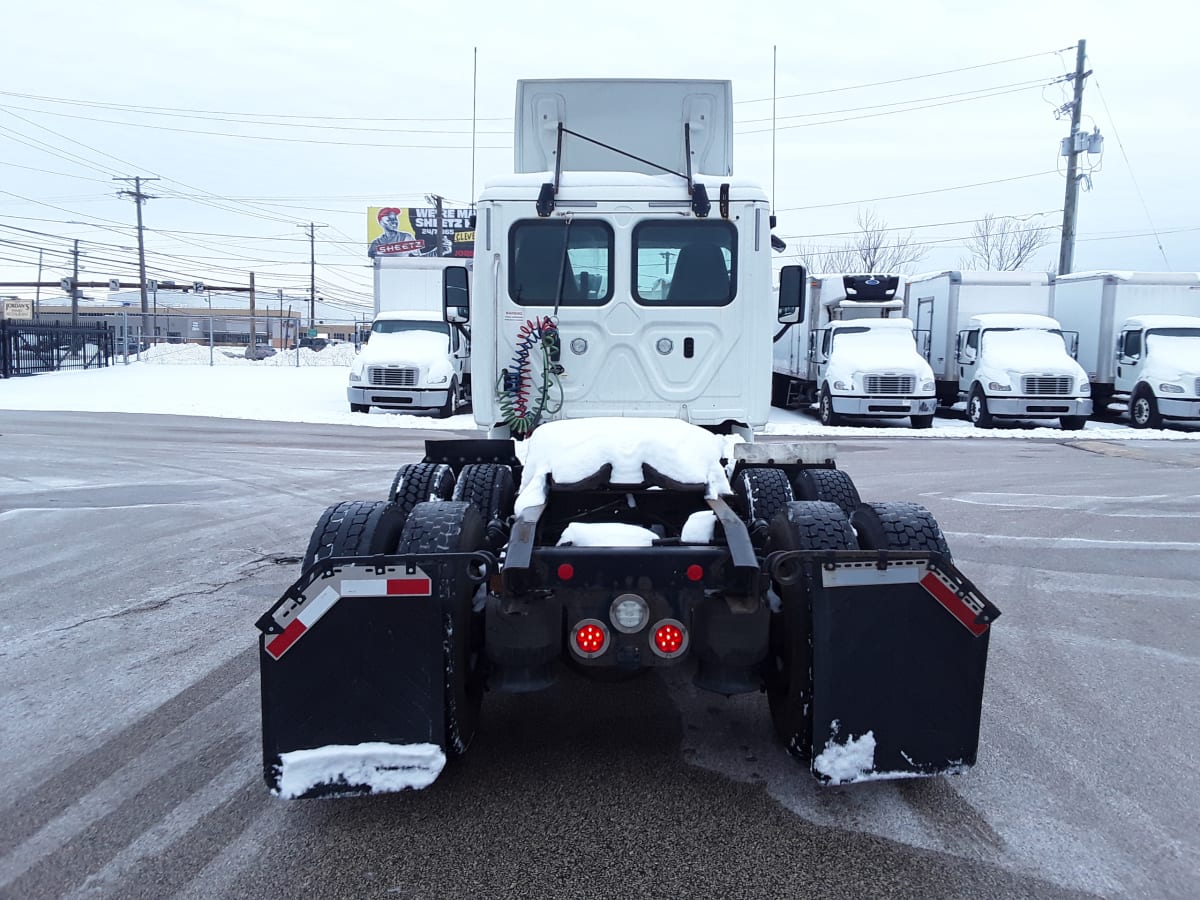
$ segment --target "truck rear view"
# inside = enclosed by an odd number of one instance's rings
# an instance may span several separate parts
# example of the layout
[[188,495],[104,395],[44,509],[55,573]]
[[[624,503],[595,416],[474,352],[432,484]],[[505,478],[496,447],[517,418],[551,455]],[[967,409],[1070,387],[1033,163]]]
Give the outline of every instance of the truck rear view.
[[[517,174],[489,181],[480,200],[470,308],[477,421],[491,436],[427,443],[424,460],[399,465],[385,499],[348,501],[329,507],[313,530],[299,578],[260,619],[264,774],[270,789],[287,798],[422,788],[465,751],[483,721],[485,691],[524,693],[550,688],[564,668],[640,690],[632,675],[663,667],[687,667],[698,687],[721,694],[762,693],[782,743],[817,779],[829,784],[962,771],[976,760],[988,639],[998,610],[955,566],[940,527],[926,509],[909,502],[863,502],[827,442],[754,442],[768,411],[772,332],[796,320],[806,295],[803,269],[783,267],[778,298],[771,291],[771,219],[762,188],[731,178],[731,88],[727,82],[584,80],[519,84]],[[457,309],[462,298],[447,291],[443,306]]]

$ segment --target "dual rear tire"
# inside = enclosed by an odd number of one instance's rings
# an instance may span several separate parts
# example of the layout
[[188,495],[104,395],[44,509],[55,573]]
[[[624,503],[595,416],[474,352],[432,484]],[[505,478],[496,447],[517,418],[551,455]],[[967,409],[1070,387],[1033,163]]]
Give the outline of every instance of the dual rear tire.
[[[913,503],[858,503],[848,517],[843,505],[831,500],[805,500],[793,502],[770,522],[766,551],[877,550],[937,552],[950,559],[950,551],[940,528],[928,509]],[[764,680],[774,728],[789,753],[806,762],[811,762],[813,749],[813,646],[812,642],[813,592],[805,567],[784,564],[772,586],[779,602],[770,622],[768,662]],[[848,479],[837,487],[845,503],[853,486]]]

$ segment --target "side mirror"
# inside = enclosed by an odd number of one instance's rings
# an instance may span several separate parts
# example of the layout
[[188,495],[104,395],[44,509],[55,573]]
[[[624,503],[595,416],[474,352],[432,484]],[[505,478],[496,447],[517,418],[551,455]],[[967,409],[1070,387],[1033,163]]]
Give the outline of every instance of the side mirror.
[[783,324],[796,324],[803,320],[805,293],[807,282],[807,273],[804,266],[792,265],[783,267],[780,271],[780,286],[778,296],[778,321]]
[[469,321],[469,277],[467,268],[463,266],[449,266],[443,272],[443,296],[445,320],[452,323],[464,323]]

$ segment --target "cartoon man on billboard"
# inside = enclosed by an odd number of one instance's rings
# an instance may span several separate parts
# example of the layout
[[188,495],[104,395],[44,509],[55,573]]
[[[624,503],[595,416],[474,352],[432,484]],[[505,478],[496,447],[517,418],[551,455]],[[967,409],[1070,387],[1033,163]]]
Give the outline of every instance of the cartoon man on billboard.
[[439,247],[425,248],[425,242],[411,232],[402,230],[399,219],[404,210],[397,208],[385,207],[379,210],[376,218],[383,229],[383,233],[370,242],[367,255],[372,258],[378,255],[399,256],[436,256],[449,255],[452,250],[450,239],[443,235]]

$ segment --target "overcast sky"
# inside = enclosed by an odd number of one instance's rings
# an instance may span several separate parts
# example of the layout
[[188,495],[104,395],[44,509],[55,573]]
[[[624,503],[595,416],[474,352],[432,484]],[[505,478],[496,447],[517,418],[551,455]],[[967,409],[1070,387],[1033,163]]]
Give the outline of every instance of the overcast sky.
[[[928,246],[917,272],[960,267],[972,222],[988,213],[1061,226],[1066,166],[1058,151],[1070,119],[1054,115],[1070,98],[1077,41],[1086,39],[1089,69],[1082,127],[1104,134],[1104,154],[1085,159],[1091,190],[1081,193],[1075,269],[1200,270],[1200,176],[1192,163],[1200,139],[1195,88],[1200,70],[1192,45],[1200,17],[1193,6],[1162,0],[1065,4],[1012,0],[1005,4],[945,3],[765,4],[609,2],[594,6],[536,2],[404,4],[208,0],[198,3],[63,0],[53,4],[9,4],[5,11],[0,117],[0,280],[36,280],[40,247],[47,281],[70,273],[72,241],[80,240],[82,279],[136,281],[135,207],[114,177],[147,176],[147,258],[150,277],[244,285],[253,269],[259,288],[308,293],[310,222],[314,224],[318,292],[350,302],[370,302],[366,207],[423,205],[431,192],[466,207],[488,177],[510,171],[514,83],[521,77],[626,76],[729,78],[735,101],[734,172],[763,183],[779,216],[778,232],[792,245],[837,246],[865,210]],[[1031,267],[1057,265],[1058,234]]]

